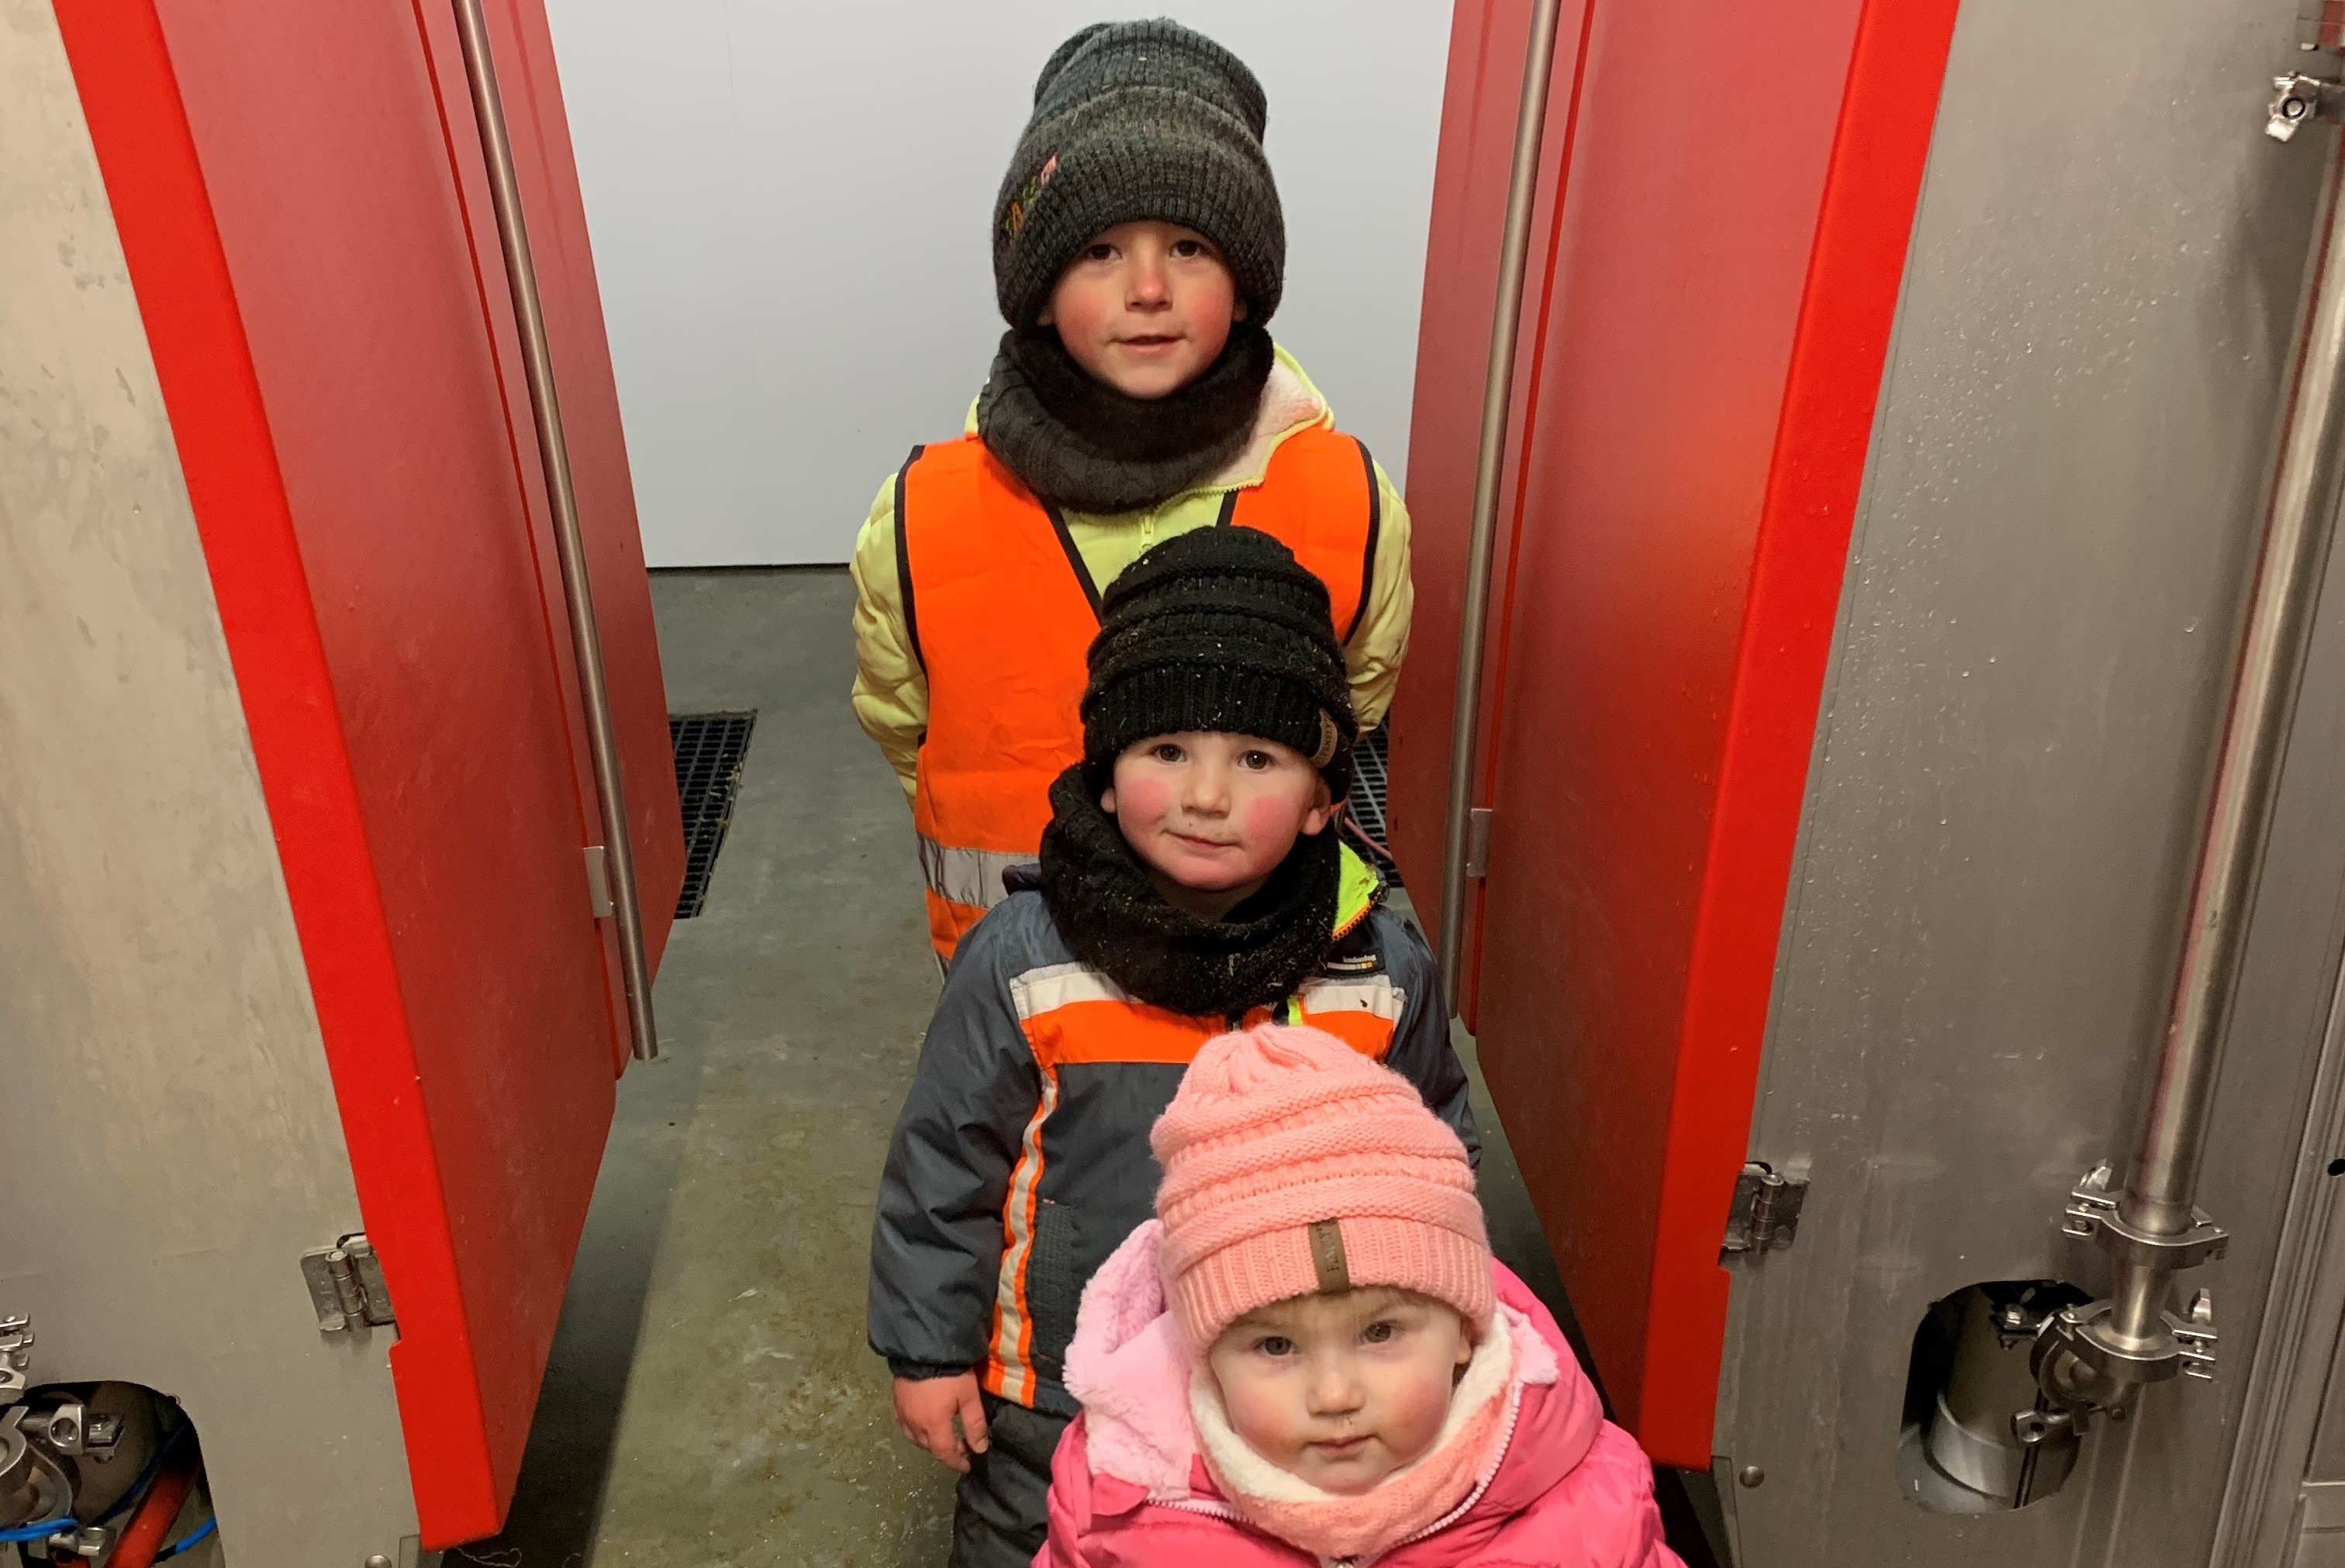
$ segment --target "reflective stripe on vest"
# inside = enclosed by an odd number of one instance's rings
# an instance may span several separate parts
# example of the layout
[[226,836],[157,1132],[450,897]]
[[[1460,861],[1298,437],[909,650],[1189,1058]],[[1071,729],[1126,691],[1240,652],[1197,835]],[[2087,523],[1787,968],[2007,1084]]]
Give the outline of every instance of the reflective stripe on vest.
[[1014,854],[948,846],[921,834],[916,842],[926,885],[937,896],[954,904],[981,911],[990,909],[1006,897],[1002,875],[1012,867],[1033,862],[1033,854]]
[[[1028,1282],[1044,1163],[1041,1130],[1059,1103],[1061,1069],[1077,1064],[1157,1064],[1185,1066],[1205,1043],[1226,1030],[1225,1021],[1193,1017],[1140,1002],[1105,974],[1079,962],[1029,969],[1010,980],[1010,1001],[1039,1070],[1042,1086],[1036,1111],[1023,1131],[1004,1207],[1004,1242],[982,1384],[1000,1397],[1030,1404],[1036,1389]],[[1406,993],[1384,974],[1309,976],[1279,1009],[1254,1008],[1241,1021],[1244,1028],[1282,1018],[1324,1030],[1372,1060],[1384,1061],[1407,1003]],[[1335,929],[1339,934],[1355,927],[1373,908],[1378,883],[1374,872],[1345,848]]]
[[[1098,627],[1099,594],[1061,514],[1036,500],[974,436],[917,450],[897,479],[898,569],[904,619],[928,683],[929,726],[919,748],[913,813],[922,849],[932,943],[948,960],[959,939],[1000,897],[1000,870],[1036,858],[1051,782],[1081,756],[1080,703],[1088,647]],[[1230,491],[1220,521],[1272,533],[1328,586],[1335,627],[1348,639],[1365,614],[1381,517],[1372,461],[1356,441],[1315,425],[1288,436],[1274,453],[1260,485]]]

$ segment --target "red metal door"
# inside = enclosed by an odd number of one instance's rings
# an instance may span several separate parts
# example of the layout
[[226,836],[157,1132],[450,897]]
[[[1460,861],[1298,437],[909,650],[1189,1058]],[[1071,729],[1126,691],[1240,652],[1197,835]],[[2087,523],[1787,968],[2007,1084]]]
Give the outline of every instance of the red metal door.
[[[426,1547],[492,1532],[508,1502],[609,1121],[626,1028],[614,945],[590,910],[582,847],[600,838],[529,406],[451,13],[433,4],[60,0],[59,16],[151,343],[235,666],[339,1096],[365,1224],[381,1256],[400,1324],[391,1359]],[[509,0],[491,11],[576,468],[655,961],[682,875],[682,848],[647,591],[586,237],[543,17],[534,0]]]
[[[1881,366],[1955,3],[1855,0],[1733,12],[1695,0],[1586,0],[1564,7],[1500,514],[1481,730],[1482,794],[1493,812],[1487,877],[1469,923],[1462,1010],[1609,1395],[1656,1459],[1706,1468],[1728,1291],[1719,1246],[1745,1142],[1801,790]],[[1460,0],[1453,36],[1409,461],[1419,616],[1393,717],[1392,832],[1410,887],[1426,904],[1438,886],[1444,781],[1476,430],[1528,0]]]

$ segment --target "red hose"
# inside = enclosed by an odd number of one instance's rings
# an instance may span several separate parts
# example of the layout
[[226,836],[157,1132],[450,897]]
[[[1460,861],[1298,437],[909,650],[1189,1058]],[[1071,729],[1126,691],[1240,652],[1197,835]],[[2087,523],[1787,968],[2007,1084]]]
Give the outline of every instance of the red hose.
[[137,1507],[108,1562],[108,1568],[151,1568],[170,1528],[181,1512],[191,1489],[197,1471],[197,1458],[189,1444],[171,1458]]

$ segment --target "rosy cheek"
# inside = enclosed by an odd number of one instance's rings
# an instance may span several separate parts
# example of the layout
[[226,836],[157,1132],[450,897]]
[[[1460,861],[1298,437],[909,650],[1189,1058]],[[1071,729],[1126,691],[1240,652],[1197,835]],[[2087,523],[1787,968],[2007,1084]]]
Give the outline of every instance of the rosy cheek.
[[1275,1389],[1246,1380],[1233,1380],[1223,1382],[1224,1405],[1233,1430],[1258,1452],[1274,1459],[1299,1446],[1295,1434],[1302,1423],[1289,1402],[1280,1398]]
[[1414,1451],[1406,1457],[1413,1458],[1433,1441],[1447,1416],[1454,1390],[1450,1378],[1429,1373],[1421,1377],[1412,1377],[1400,1386],[1390,1390],[1392,1435],[1405,1439]]
[[1087,279],[1083,283],[1062,290],[1054,303],[1053,317],[1063,337],[1087,344],[1103,336],[1105,326],[1115,311],[1120,289],[1094,287]]
[[1135,772],[1129,779],[1119,779],[1116,785],[1118,818],[1128,824],[1136,825],[1154,822],[1168,814],[1177,793],[1170,781],[1152,775]]
[[1278,847],[1294,825],[1294,812],[1292,804],[1281,799],[1251,800],[1239,813],[1240,827],[1246,843],[1251,847],[1266,850]]

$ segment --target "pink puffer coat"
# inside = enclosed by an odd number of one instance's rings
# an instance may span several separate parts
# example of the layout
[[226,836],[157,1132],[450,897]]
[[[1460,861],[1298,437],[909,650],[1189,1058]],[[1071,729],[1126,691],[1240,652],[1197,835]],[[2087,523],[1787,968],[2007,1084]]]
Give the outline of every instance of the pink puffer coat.
[[[1050,1535],[1034,1568],[1318,1568],[1312,1556],[1247,1524],[1215,1489],[1199,1455],[1188,1398],[1189,1362],[1164,1305],[1155,1254],[1158,1227],[1145,1225],[1103,1266],[1087,1291],[1066,1360],[1067,1383],[1085,1407],[1057,1449],[1049,1499]],[[1649,1461],[1627,1433],[1603,1419],[1599,1400],[1547,1310],[1505,1267],[1494,1265],[1500,1308],[1515,1347],[1510,1431],[1477,1491],[1430,1531],[1365,1560],[1389,1568],[1684,1568],[1663,1543]]]

